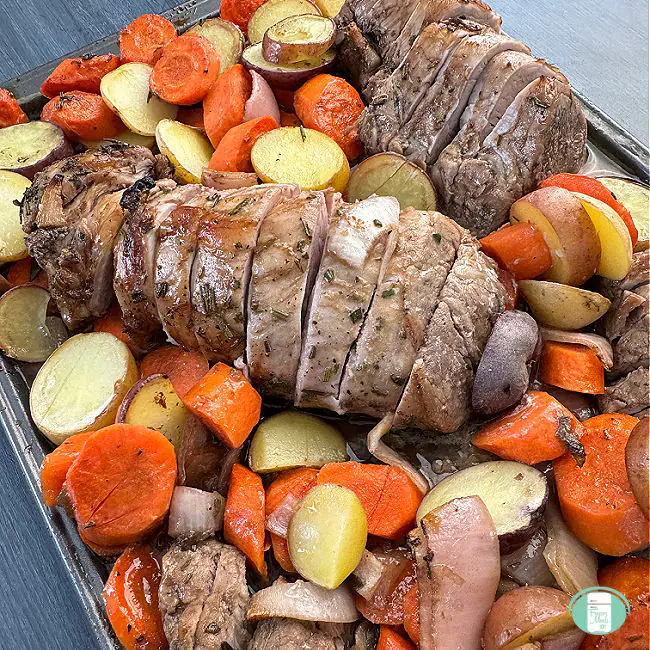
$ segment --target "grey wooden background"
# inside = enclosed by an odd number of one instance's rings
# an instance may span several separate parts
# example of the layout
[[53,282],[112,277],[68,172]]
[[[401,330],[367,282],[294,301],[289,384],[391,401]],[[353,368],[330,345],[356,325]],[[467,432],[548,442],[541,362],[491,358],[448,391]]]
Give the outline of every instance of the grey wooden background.
[[[506,31],[528,43],[536,55],[544,57],[562,69],[573,85],[644,143],[648,143],[648,0],[492,0],[493,7],[502,14]],[[42,521],[6,440],[0,436],[0,650],[93,650],[93,638],[83,610],[52,541]],[[178,3],[172,0],[0,0],[0,80],[12,77],[118,30],[140,13],[164,11]]]

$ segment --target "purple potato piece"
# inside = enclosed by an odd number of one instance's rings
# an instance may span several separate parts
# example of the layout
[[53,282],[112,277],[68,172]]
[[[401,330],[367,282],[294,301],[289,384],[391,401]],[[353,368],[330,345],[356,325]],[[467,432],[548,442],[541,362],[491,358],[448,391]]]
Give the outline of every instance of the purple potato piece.
[[626,445],[626,469],[631,488],[636,500],[647,520],[650,514],[649,509],[650,456],[650,445],[649,441],[650,431],[650,418],[646,417],[639,421],[632,431]]
[[34,121],[0,129],[0,169],[18,173],[32,180],[36,174],[53,163],[72,155],[74,151],[73,146],[59,127],[49,122]]
[[539,329],[536,322],[529,314],[519,311],[506,311],[500,315],[495,324],[484,351],[476,373],[472,394],[472,408],[478,413],[484,415],[493,415],[503,411],[519,402],[528,388],[530,377],[530,364],[535,358],[539,345]]

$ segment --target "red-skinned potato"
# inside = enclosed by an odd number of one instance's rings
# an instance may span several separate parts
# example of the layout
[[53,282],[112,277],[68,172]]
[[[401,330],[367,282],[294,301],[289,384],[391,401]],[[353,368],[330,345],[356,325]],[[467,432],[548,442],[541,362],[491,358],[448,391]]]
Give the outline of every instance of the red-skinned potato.
[[529,643],[537,643],[541,650],[549,650],[553,648],[561,648],[565,650],[578,650],[585,634],[576,627],[568,610],[570,597],[562,591],[548,587],[532,586],[511,590],[499,598],[492,607],[484,628],[482,643],[483,650],[513,650]]
[[650,417],[645,417],[639,421],[631,433],[626,445],[626,468],[629,481],[636,500],[646,519],[650,519],[649,510],[650,450]]
[[48,122],[34,121],[0,129],[0,169],[16,172],[32,180],[35,174],[51,164],[74,154],[73,146],[58,126]]
[[324,53],[333,45],[335,36],[335,24],[331,19],[320,16],[307,14],[289,17],[272,26],[266,31],[263,41],[263,53],[266,60],[273,63],[282,64],[289,64],[311,59]]
[[252,90],[251,95],[245,104],[243,121],[246,122],[260,117],[271,116],[278,125],[281,120],[279,107],[273,91],[265,79],[256,70],[251,70]]

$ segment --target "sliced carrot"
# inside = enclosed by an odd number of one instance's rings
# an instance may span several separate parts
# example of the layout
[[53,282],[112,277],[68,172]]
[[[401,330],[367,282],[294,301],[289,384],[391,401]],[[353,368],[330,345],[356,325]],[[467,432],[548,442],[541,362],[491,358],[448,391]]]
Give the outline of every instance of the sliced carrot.
[[562,173],[549,177],[540,183],[540,187],[556,186],[572,191],[578,192],[592,197],[605,203],[615,210],[623,220],[630,234],[633,246],[638,242],[638,231],[629,210],[615,198],[614,194],[601,182],[598,179],[588,176],[566,173]]
[[419,602],[419,592],[417,584],[414,584],[406,594],[404,600],[404,628],[410,639],[418,646],[420,642],[420,625]]
[[240,447],[259,421],[262,401],[259,394],[246,379],[241,371],[230,367],[222,363],[218,363],[188,391],[183,399],[185,405],[201,419],[223,443],[232,448]]
[[294,113],[281,110],[280,113],[281,119],[280,126],[284,127],[287,126],[299,126],[302,124],[298,118]]
[[263,4],[264,0],[222,0],[220,7],[220,17],[237,25],[242,31],[244,35],[247,35],[248,24],[252,15],[259,6]]
[[412,642],[405,638],[390,627],[386,625],[381,625],[379,638],[377,646],[377,650],[415,650],[415,646]]
[[153,550],[149,546],[140,545],[127,548],[116,561],[110,573],[102,594],[105,603],[107,616],[120,643],[128,650],[166,650],[168,645],[164,631],[162,617],[158,605],[158,589],[161,579],[161,567]]
[[3,88],[0,88],[0,129],[18,124],[29,122],[29,119],[20,106],[11,92]]
[[122,63],[135,62],[140,62],[154,65],[161,56],[163,48],[170,42],[177,37],[176,29],[170,21],[156,14],[144,14],[135,19],[125,28],[121,30],[119,36],[120,58]]
[[123,318],[122,311],[118,302],[114,302],[106,314],[95,322],[93,326],[93,331],[98,332],[106,332],[114,335],[129,347],[134,355],[140,356],[141,352],[128,334],[124,329]]
[[358,119],[365,107],[358,92],[344,79],[326,74],[320,74],[309,80],[295,92],[294,101],[295,113],[305,127],[314,129],[327,135],[340,145],[349,160],[354,160],[361,155],[362,147],[357,130]]
[[519,223],[515,225],[502,228],[480,240],[483,251],[509,272],[516,280],[533,279],[550,269],[552,262],[551,252],[541,232],[533,225],[529,223]]
[[179,109],[176,120],[182,123],[193,127],[203,131],[205,130],[204,118],[202,105]]
[[518,300],[518,292],[519,292],[517,283],[513,276],[507,271],[499,267],[497,270],[498,277],[505,290],[505,309],[508,310],[516,309]]
[[544,341],[540,365],[540,378],[544,383],[559,387],[570,391],[591,394],[604,394],[604,366],[594,351],[582,345]]
[[45,457],[41,466],[41,488],[45,505],[51,507],[57,505],[57,499],[63,487],[68,470],[83,448],[87,440],[94,432],[87,432],[71,436],[52,452]]
[[591,418],[582,423],[584,430],[580,440],[585,449],[585,462],[580,468],[571,454],[566,454],[553,462],[557,490],[562,512],[571,530],[581,541],[597,551],[606,555],[620,556],[633,551],[648,543],[648,523],[634,498],[627,475],[625,461],[625,448],[628,437],[639,419],[623,414],[606,414]]
[[256,474],[239,464],[235,464],[232,470],[229,489],[226,501],[224,517],[224,539],[244,553],[258,573],[263,576],[267,576],[267,568],[264,556],[265,530],[265,493],[261,478]]
[[162,374],[168,377],[179,397],[183,399],[192,387],[204,377],[209,371],[209,364],[206,358],[199,352],[185,350],[175,345],[165,345],[147,354],[142,360],[140,366],[141,378],[145,378],[155,374]]
[[[296,499],[301,500],[314,485],[319,471],[312,468],[297,468],[281,472],[278,476],[268,487],[266,493],[266,516],[270,515],[282,502],[289,494],[293,495]],[[274,555],[283,570],[293,573],[295,569],[291,561],[286,539],[276,534],[271,533],[271,539]]]
[[558,458],[567,452],[567,446],[563,439],[567,434],[579,437],[582,432],[581,424],[568,409],[546,392],[529,391],[524,396],[521,402],[505,414],[481,428],[474,437],[472,442],[476,447],[490,452],[503,459],[516,461],[532,465]]
[[260,136],[278,127],[277,123],[271,116],[264,116],[243,123],[230,129],[220,141],[209,163],[208,168],[218,171],[237,172],[254,172],[251,160],[251,151],[255,143]]
[[122,122],[107,106],[100,95],[79,91],[70,91],[52,99],[44,106],[41,116],[42,120],[51,122],[60,127],[69,138],[76,140],[97,141],[114,137],[124,130]]
[[120,63],[120,58],[112,54],[95,55],[64,59],[53,71],[41,85],[41,92],[45,97],[52,98],[59,94],[75,90],[99,94],[101,81],[105,75],[119,67]]
[[216,148],[223,137],[230,129],[242,123],[244,117],[245,105],[252,92],[252,81],[250,75],[241,64],[237,64],[227,69],[217,80],[203,101],[205,130],[212,144]]
[[220,70],[220,59],[218,50],[206,37],[196,34],[185,34],[173,40],[165,46],[159,59],[155,64],[149,80],[151,90],[163,100],[173,104],[189,106],[201,102],[216,81]]
[[89,437],[66,475],[66,486],[79,528],[90,542],[102,547],[116,547],[138,542],[159,527],[168,513],[177,473],[176,458],[173,445],[159,432],[136,425],[116,424],[97,431]]
[[336,484],[348,488],[357,494],[364,508],[368,521],[368,534],[390,539],[400,539],[413,527],[416,513],[422,499],[422,494],[403,470],[387,465],[375,465],[352,462],[326,464],[318,473],[317,484]]

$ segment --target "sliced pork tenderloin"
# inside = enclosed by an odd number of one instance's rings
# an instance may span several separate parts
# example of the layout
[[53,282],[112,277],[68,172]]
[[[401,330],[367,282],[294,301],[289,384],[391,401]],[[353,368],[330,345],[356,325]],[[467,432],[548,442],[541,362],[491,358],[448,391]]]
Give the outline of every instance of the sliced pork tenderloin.
[[338,50],[337,59],[338,63],[346,72],[349,79],[354,86],[359,89],[365,88],[371,77],[381,67],[381,59],[373,47],[363,35],[356,23],[352,22],[342,26],[338,23],[337,30]]
[[346,624],[320,623],[277,617],[263,620],[258,623],[249,646],[249,650],[343,650],[351,645],[352,630],[353,626]]
[[304,320],[301,356],[296,383],[295,405],[305,407],[319,407],[337,410],[340,383],[350,350],[358,336],[378,283],[395,246],[395,236],[399,215],[399,203],[394,197],[373,197],[354,204],[340,204],[334,211],[330,220],[326,242],[319,270]]
[[295,390],[295,382],[300,359],[302,320],[320,262],[327,230],[329,212],[324,192],[303,192],[297,197],[284,200],[268,214],[262,223],[253,259],[248,298],[248,313],[246,347],[246,359],[250,376],[257,389],[266,396],[292,400]]
[[162,558],[162,576],[159,592],[159,606],[163,619],[164,630],[170,646],[173,650],[222,650],[227,647],[236,650],[245,650],[249,647],[250,631],[246,616],[249,598],[244,554],[232,546],[211,539],[197,543],[176,542]]
[[523,43],[501,34],[484,33],[464,38],[452,53],[445,67],[428,90],[407,122],[403,124],[395,138],[389,143],[388,148],[392,151],[403,154],[413,162],[424,168],[436,161],[441,151],[448,145],[458,132],[461,116],[466,107],[476,83],[492,58],[501,52],[510,51],[531,52]]
[[361,413],[380,418],[395,410],[420,348],[424,342],[426,329],[438,303],[438,297],[454,261],[462,234],[461,230],[453,221],[438,213],[419,211],[410,208],[400,214],[397,245],[382,281],[378,288],[359,337],[346,367],[340,390],[340,409],[347,413]]
[[284,198],[298,194],[298,187],[290,185],[261,185],[233,191],[222,195],[214,201],[199,230],[195,255],[191,273],[192,324],[201,349],[210,360],[220,361],[231,364],[244,353],[245,341],[245,309],[253,255],[259,230],[265,216]]
[[49,290],[68,328],[73,331],[80,329],[94,319],[104,315],[112,302],[113,245],[123,219],[120,203],[123,191],[138,180],[155,176],[155,158],[148,149],[113,143],[57,162],[36,175],[32,185],[25,193],[20,212],[28,251],[47,275]]

